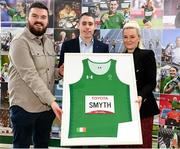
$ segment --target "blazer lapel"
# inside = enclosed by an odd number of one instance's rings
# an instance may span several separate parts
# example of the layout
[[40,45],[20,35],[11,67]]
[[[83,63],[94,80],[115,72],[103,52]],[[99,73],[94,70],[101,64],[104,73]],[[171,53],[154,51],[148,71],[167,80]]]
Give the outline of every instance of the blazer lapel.
[[96,40],[94,39],[93,49],[93,53],[98,53],[99,46],[98,45]]
[[141,54],[139,49],[137,48],[136,48],[133,54],[134,62],[135,66],[137,64]]
[[80,49],[79,38],[76,38],[75,43],[76,44],[72,45],[72,49],[74,49],[74,51],[77,51],[75,52],[80,53]]

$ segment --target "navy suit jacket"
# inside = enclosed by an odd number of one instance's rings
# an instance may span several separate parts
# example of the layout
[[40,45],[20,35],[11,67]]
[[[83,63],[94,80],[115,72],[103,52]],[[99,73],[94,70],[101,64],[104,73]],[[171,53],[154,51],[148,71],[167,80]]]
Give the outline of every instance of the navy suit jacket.
[[156,85],[156,63],[154,53],[152,50],[142,50],[138,48],[137,47],[133,53],[133,54],[135,69],[136,80],[138,96],[142,96],[143,100],[142,101],[141,109],[140,110],[140,114],[141,118],[146,117],[152,116],[158,114],[159,114],[159,109],[156,102],[155,98],[153,94],[153,90],[155,89]]
[[[80,51],[79,38],[75,38],[77,39],[74,39],[67,41],[63,43],[61,48],[60,57],[59,66],[61,66],[64,62],[64,53],[80,53]],[[109,53],[108,45],[101,42],[95,39],[94,38],[93,49],[93,53]]]

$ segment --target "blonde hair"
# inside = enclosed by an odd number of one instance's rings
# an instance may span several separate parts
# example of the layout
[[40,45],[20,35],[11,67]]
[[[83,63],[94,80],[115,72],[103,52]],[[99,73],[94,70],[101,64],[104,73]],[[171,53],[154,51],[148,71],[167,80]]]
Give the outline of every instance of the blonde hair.
[[138,48],[143,48],[143,46],[141,36],[141,30],[139,25],[136,21],[132,20],[134,21],[130,21],[125,24],[123,28],[123,33],[125,29],[136,29],[138,35],[140,39],[138,46]]

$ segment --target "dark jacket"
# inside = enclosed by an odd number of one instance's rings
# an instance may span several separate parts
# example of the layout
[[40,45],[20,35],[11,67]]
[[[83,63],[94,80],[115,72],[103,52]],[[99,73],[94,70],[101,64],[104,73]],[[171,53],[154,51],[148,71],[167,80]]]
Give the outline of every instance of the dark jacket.
[[[61,66],[64,62],[64,53],[80,53],[80,51],[79,38],[75,38],[77,39],[74,39],[64,42],[62,45],[60,56],[59,66]],[[93,49],[93,53],[109,53],[108,46],[108,45],[101,42],[95,39],[94,40]]]
[[140,114],[141,118],[152,116],[158,114],[159,114],[159,109],[157,105],[156,101],[153,94],[153,90],[155,89],[156,85],[156,63],[154,53],[152,50],[142,50],[138,48],[136,48],[133,54],[135,69],[136,80],[138,96],[142,96],[143,100],[142,101],[141,109],[140,110]]

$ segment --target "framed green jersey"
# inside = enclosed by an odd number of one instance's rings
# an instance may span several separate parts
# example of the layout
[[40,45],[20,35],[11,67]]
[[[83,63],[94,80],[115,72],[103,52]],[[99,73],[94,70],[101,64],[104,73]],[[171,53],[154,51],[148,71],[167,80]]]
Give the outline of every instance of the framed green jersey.
[[79,53],[65,53],[64,74],[63,97],[62,106],[63,110],[61,132],[61,146],[101,145],[134,144],[141,144],[142,140],[138,105],[136,101],[137,96],[134,67],[133,58],[132,54],[111,54]]

